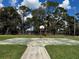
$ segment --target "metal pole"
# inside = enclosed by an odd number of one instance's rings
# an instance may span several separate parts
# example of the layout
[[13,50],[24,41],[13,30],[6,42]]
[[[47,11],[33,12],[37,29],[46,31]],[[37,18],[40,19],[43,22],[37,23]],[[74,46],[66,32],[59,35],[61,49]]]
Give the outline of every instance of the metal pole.
[[[74,16],[74,37],[76,33],[76,26],[75,15]],[[76,9],[74,7],[74,12],[76,15]]]
[[23,27],[22,28],[22,34],[25,34],[24,22],[24,17],[23,15],[22,23]]
[[24,15],[23,18],[23,28],[22,26],[23,30],[23,35],[24,33]]
[[74,17],[74,37],[76,32],[76,27],[75,16]]

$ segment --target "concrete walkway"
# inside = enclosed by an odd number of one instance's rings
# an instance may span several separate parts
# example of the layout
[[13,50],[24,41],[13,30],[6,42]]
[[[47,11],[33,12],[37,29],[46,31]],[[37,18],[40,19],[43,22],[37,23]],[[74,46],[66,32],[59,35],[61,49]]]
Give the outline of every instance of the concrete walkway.
[[26,45],[28,46],[26,50],[22,56],[21,59],[50,59],[50,57],[45,48],[43,45],[35,41],[31,41],[33,42],[30,42]]
[[22,59],[50,59],[50,57],[47,52],[45,48],[41,46],[29,46],[26,50],[21,58]]
[[[79,45],[79,41],[78,40],[71,40],[71,39],[67,39],[67,38],[13,38],[13,39],[6,39],[6,40],[2,40],[2,41],[0,41],[0,44],[4,44],[5,45],[5,44],[20,44],[20,45],[28,45],[28,43],[30,43],[31,42],[32,45],[34,45],[34,44],[39,43],[37,45],[43,45],[44,47],[45,45]],[[34,43],[32,43],[33,41]],[[35,43],[35,42],[37,42]]]

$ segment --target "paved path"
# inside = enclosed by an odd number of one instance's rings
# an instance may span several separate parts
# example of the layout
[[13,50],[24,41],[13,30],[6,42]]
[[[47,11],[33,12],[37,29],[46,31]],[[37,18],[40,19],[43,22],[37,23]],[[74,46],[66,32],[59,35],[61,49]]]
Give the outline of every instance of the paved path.
[[42,46],[29,46],[26,50],[21,58],[22,59],[50,59],[50,57],[47,52],[45,48]]
[[0,40],[0,44],[18,44],[27,45],[28,46],[21,58],[22,59],[50,59],[50,57],[47,52],[45,48],[44,47],[44,46],[49,45],[79,45],[79,41],[75,40],[68,39],[64,38],[16,38],[12,39],[9,39],[1,41]]
[[9,39],[0,41],[0,44],[5,44],[3,45],[8,44],[17,44],[24,45],[28,45],[29,42],[31,42],[32,45],[36,43],[32,43],[33,42],[39,43],[37,44],[40,45],[44,45],[42,46],[49,45],[79,45],[79,41],[75,40],[73,40],[65,38],[12,38],[14,39]]
[[45,48],[43,45],[38,43],[39,42],[33,41],[31,42],[30,42],[26,45],[28,46],[26,50],[22,56],[21,59],[50,59],[50,57]]

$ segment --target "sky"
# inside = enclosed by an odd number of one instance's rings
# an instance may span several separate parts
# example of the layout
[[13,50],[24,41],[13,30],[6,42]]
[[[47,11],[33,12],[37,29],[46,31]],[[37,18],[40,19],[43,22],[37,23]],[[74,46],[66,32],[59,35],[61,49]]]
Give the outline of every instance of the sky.
[[[36,9],[40,7],[41,3],[46,1],[47,0],[0,0],[0,7],[11,6],[18,7],[22,5],[23,5],[27,6],[32,9]],[[52,1],[50,2],[54,1],[59,3],[59,7],[61,7],[67,10],[69,15],[73,16],[75,13],[79,12],[79,0],[48,0],[48,1]]]

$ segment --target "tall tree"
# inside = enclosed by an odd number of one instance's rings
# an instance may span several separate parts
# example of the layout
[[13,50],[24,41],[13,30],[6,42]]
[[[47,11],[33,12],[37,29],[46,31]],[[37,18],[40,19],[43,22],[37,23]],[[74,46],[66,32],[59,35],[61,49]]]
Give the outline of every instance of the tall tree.
[[13,34],[17,33],[17,27],[20,23],[21,22],[20,17],[19,15],[13,7],[4,7],[2,13],[1,11],[0,18],[1,22],[3,25],[3,32],[2,30],[3,33],[1,34]]
[[24,18],[28,13],[28,12],[30,9],[28,7],[24,6],[20,6],[19,9],[20,14],[21,18],[21,33],[24,34],[25,32],[25,25]]
[[35,32],[39,32],[39,27],[40,25],[44,25],[44,18],[46,14],[45,15],[45,10],[44,9],[40,7],[40,8],[32,11],[33,19],[34,26],[35,28]]

